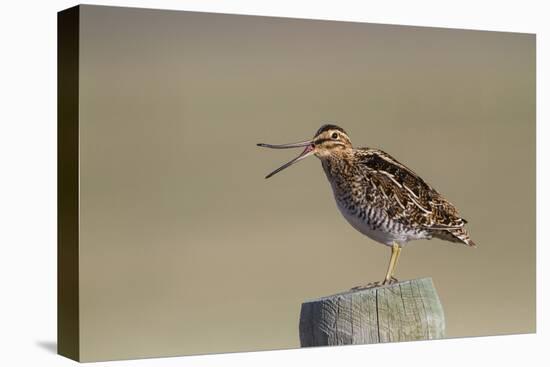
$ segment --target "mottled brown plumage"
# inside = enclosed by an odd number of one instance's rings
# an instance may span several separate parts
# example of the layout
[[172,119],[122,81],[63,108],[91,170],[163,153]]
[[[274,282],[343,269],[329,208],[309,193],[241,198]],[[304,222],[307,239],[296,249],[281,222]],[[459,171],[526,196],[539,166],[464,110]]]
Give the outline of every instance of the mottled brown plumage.
[[323,125],[317,132],[312,140],[291,144],[278,145],[258,144],[262,146],[279,149],[298,147],[305,147],[304,152],[298,157],[271,173],[268,177],[310,155],[315,155],[320,159],[326,175],[331,185],[337,205],[343,215],[354,228],[378,242],[392,247],[392,256],[384,283],[392,282],[393,274],[402,246],[412,240],[438,238],[448,241],[462,243],[469,246],[475,246],[465,228],[466,220],[459,215],[457,209],[438,192],[410,169],[382,150],[370,148],[354,148],[345,130],[335,125]]
[[[474,246],[464,227],[466,221],[459,216],[457,209],[438,192],[411,170],[386,153],[378,149],[366,148],[357,148],[346,154],[340,156],[331,155],[323,160],[323,166],[330,181],[334,182],[333,187],[337,200],[341,198],[347,207],[362,218],[367,218],[369,208],[381,208],[386,221],[394,222],[402,225],[402,230],[421,231],[428,232],[422,237],[427,238],[436,237],[455,242],[461,242],[470,246]],[[404,240],[400,242],[401,246],[408,241]],[[381,222],[374,225],[380,226]]]

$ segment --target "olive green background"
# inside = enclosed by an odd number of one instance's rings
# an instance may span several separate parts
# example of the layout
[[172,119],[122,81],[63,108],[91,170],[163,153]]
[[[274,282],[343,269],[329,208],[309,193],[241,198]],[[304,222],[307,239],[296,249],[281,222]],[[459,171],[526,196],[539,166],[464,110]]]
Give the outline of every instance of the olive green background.
[[448,337],[535,332],[535,35],[168,11],[82,6],[80,28],[80,351],[82,360],[110,359],[299,347],[298,320],[301,302],[382,278],[391,251],[356,232],[339,214],[318,159],[312,157],[266,181],[263,176],[299,152],[264,150],[255,146],[256,142],[283,143],[310,138],[323,122],[335,122],[347,130],[356,146],[380,147],[410,167],[453,202],[467,220],[477,250],[436,240],[415,242],[404,249],[396,275],[401,279],[432,277],[446,312]]

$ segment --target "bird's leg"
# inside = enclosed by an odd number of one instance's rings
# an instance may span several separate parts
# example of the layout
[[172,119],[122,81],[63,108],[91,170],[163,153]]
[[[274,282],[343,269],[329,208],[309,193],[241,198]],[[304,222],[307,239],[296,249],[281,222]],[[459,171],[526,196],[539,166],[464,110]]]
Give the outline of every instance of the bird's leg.
[[392,277],[396,263],[400,249],[399,245],[395,242],[392,245],[390,261],[389,262],[388,267],[385,278],[382,282],[382,285],[391,284],[392,282]]
[[395,284],[398,280],[394,277],[393,277],[399,256],[402,249],[400,245],[394,242],[392,245],[391,251],[392,251],[386,275],[383,281],[378,281],[361,286],[357,286],[350,289],[353,291],[358,290],[368,289],[378,287],[382,285]]
[[[392,283],[398,282],[398,279],[394,277],[395,270],[396,270],[402,247],[398,245],[397,248],[397,253],[394,262],[393,268],[390,275],[390,279]],[[394,244],[395,246],[395,243]]]

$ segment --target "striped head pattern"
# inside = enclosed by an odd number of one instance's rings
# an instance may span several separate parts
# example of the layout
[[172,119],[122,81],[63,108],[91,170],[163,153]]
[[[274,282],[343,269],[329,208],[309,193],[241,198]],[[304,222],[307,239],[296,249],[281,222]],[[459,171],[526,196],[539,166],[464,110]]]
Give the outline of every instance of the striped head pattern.
[[268,178],[299,161],[313,155],[321,159],[331,156],[338,155],[344,155],[352,151],[352,146],[351,141],[344,129],[336,125],[330,124],[325,124],[317,131],[313,139],[296,143],[282,144],[278,145],[259,143],[258,146],[276,149],[285,149],[303,147],[304,151],[297,157],[277,169],[265,177]]

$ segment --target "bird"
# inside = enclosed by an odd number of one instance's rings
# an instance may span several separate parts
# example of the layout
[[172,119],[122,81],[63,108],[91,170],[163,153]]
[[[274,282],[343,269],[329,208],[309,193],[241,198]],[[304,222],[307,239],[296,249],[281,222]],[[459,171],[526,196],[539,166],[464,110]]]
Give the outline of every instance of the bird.
[[313,155],[320,159],[322,167],[329,182],[339,211],[351,226],[362,234],[375,241],[391,248],[391,255],[384,278],[352,289],[369,288],[394,284],[399,281],[395,276],[397,263],[403,248],[410,241],[435,238],[472,247],[476,247],[465,227],[467,221],[460,216],[456,207],[412,170],[381,149],[365,147],[354,148],[347,132],[343,128],[331,123],[321,125],[312,139],[295,143],[277,145],[260,143],[256,146],[275,149],[306,148],[297,157],[268,174],[265,178],[269,178],[292,165]]

